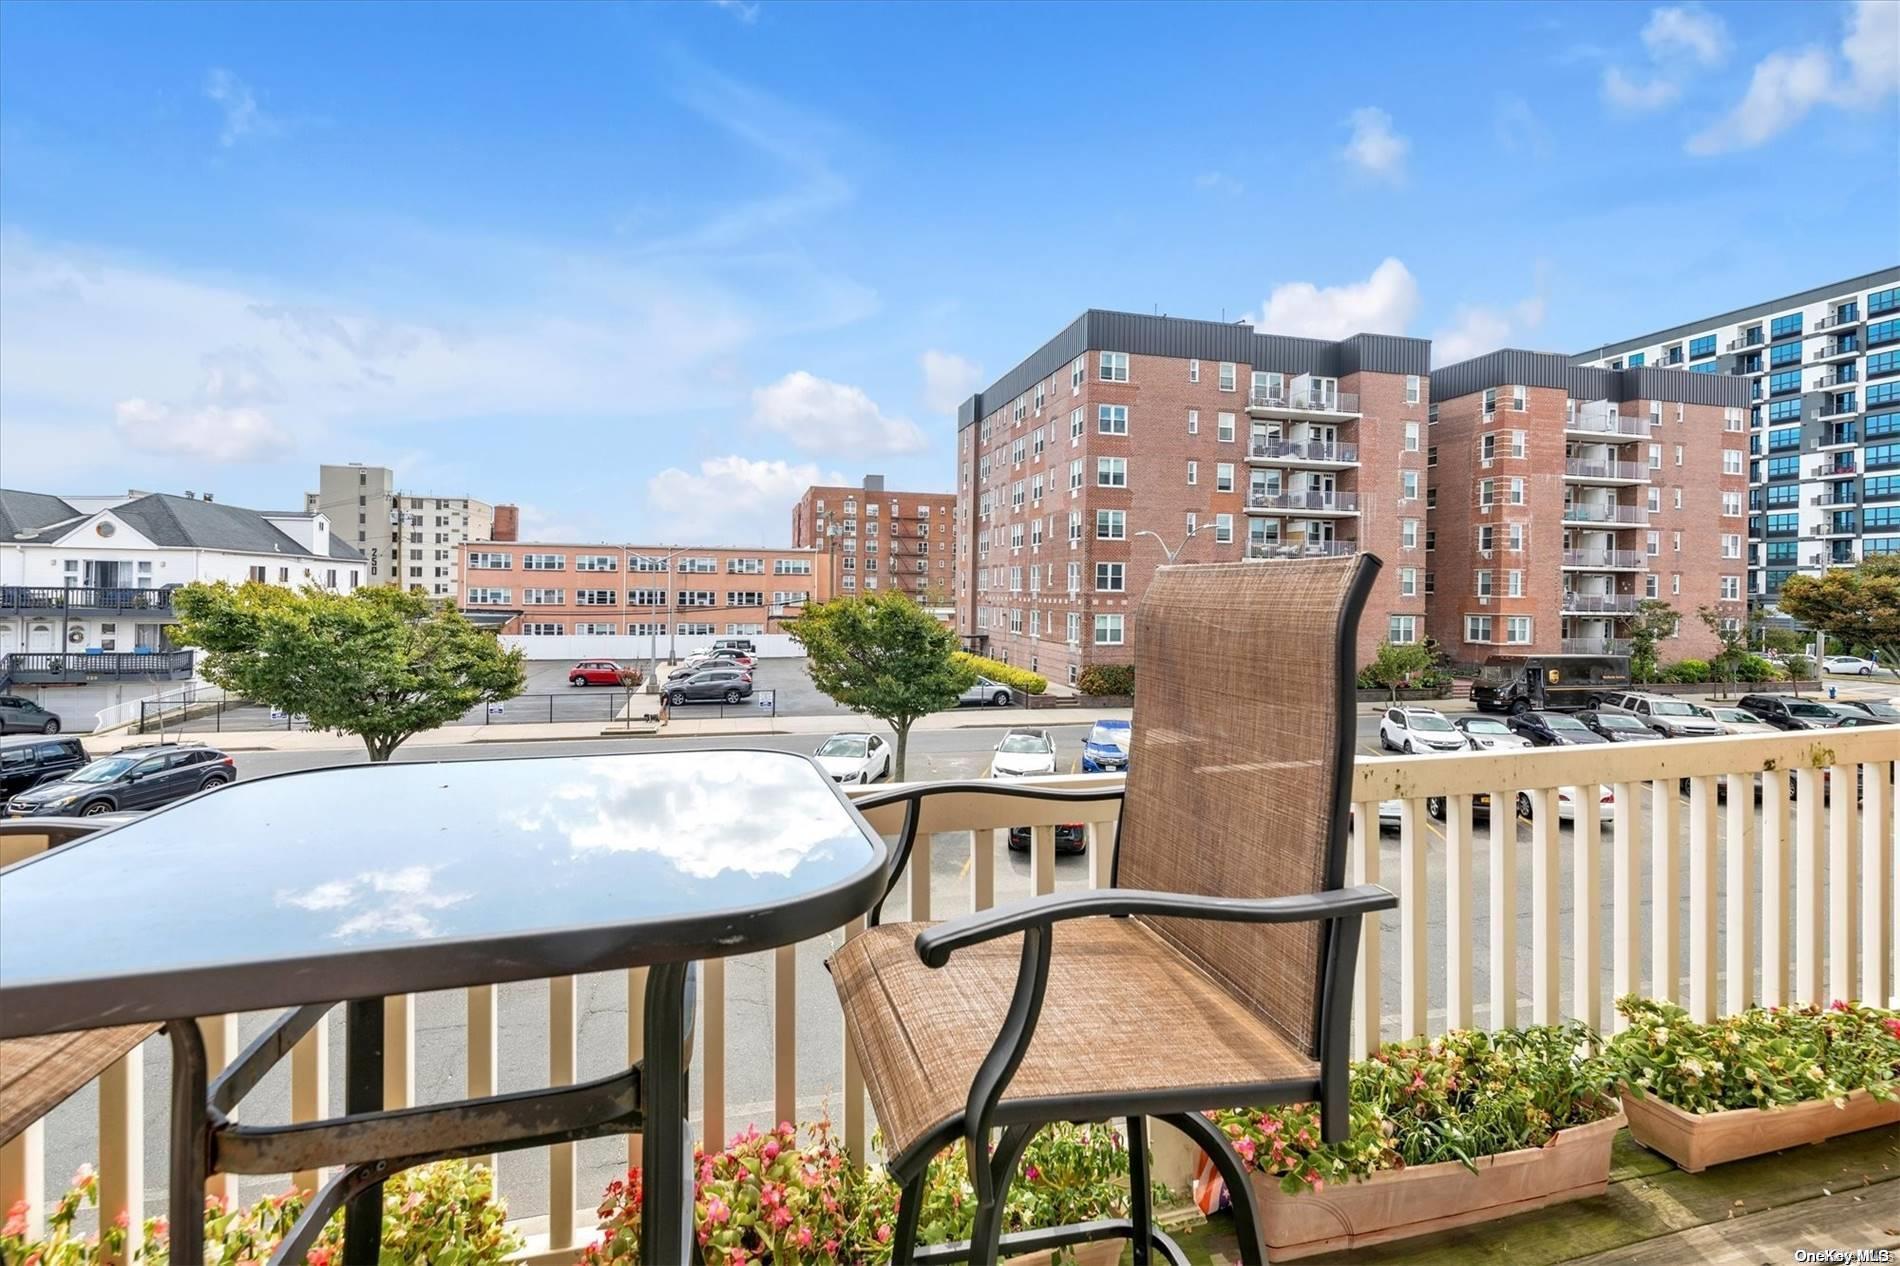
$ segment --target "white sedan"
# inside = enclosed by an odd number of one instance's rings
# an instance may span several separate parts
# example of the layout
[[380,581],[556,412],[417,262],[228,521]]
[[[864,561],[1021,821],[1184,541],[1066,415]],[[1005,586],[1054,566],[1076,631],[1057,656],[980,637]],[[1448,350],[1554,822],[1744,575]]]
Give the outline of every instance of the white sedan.
[[1827,673],[1871,676],[1880,668],[1874,661],[1857,656],[1847,655],[1831,655],[1822,659],[1822,667]]
[[[1598,822],[1611,821],[1614,813],[1614,790],[1608,785],[1600,784],[1597,790],[1595,817]],[[1577,809],[1569,788],[1560,788],[1558,795],[1558,819],[1564,822],[1574,822],[1578,816]],[[1516,809],[1519,817],[1529,820],[1533,815],[1532,797],[1526,792],[1520,792],[1517,797]],[[1587,799],[1589,795],[1587,788],[1584,793]]]
[[893,750],[890,744],[880,735],[861,733],[839,733],[827,738],[815,754],[816,762],[834,782],[850,784],[868,784],[890,776],[893,770]]
[[1051,775],[1056,772],[1056,757],[1054,744],[1047,731],[1039,729],[1010,729],[993,751],[990,774],[994,778],[1006,778]]

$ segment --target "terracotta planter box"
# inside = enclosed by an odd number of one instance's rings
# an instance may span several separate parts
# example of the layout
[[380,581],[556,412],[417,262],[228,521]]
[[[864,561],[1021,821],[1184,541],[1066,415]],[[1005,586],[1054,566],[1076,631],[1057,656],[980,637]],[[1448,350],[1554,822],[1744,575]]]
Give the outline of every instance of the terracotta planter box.
[[1632,1136],[1644,1146],[1667,1157],[1686,1172],[1698,1173],[1710,1166],[1803,1145],[1870,1128],[1900,1124],[1900,1101],[1878,1101],[1863,1090],[1854,1090],[1839,1108],[1830,1100],[1815,1100],[1774,1110],[1738,1109],[1705,1114],[1690,1113],[1651,1096],[1639,1099],[1629,1094],[1622,1098]]
[[[1116,1266],[1128,1241],[1118,1238],[1073,1246],[1071,1250],[1076,1266]],[[1055,1260],[1055,1254],[1052,1250],[1008,1257],[1003,1259],[1003,1266],[1052,1266]]]
[[1357,1248],[1499,1218],[1553,1204],[1603,1194],[1608,1188],[1612,1139],[1625,1120],[1618,1114],[1590,1124],[1560,1131],[1548,1147],[1523,1149],[1478,1159],[1476,1175],[1456,1161],[1381,1172],[1362,1182],[1344,1181],[1298,1195],[1282,1193],[1275,1177],[1253,1174],[1254,1192],[1261,1211],[1268,1261],[1283,1261],[1350,1248]]

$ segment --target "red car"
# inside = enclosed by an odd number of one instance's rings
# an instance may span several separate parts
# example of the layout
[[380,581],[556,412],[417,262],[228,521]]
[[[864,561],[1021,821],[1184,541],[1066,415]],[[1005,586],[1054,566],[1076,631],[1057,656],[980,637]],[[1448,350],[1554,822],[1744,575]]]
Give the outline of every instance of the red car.
[[568,679],[571,686],[601,685],[618,686],[622,685],[624,669],[612,660],[579,661],[570,671]]

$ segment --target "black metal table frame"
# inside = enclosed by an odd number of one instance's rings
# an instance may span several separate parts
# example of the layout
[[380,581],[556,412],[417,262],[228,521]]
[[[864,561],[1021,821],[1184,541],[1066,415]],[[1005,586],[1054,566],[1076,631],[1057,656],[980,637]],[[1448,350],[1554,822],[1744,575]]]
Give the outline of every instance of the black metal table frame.
[[693,1231],[692,1158],[686,1116],[696,981],[692,962],[673,962],[649,968],[644,1015],[645,1058],[608,1077],[566,1086],[400,1109],[383,1108],[384,1012],[380,997],[346,1002],[345,1115],[324,1120],[269,1127],[244,1126],[229,1119],[243,1099],[337,1004],[313,1004],[285,1011],[215,1078],[210,1078],[204,1038],[195,1018],[167,1022],[172,1062],[169,1212],[173,1261],[202,1261],[205,1181],[214,1174],[264,1175],[341,1166],[340,1172],[318,1190],[270,1259],[272,1266],[303,1260],[337,1210],[344,1210],[343,1266],[374,1266],[380,1254],[383,1182],[399,1172],[426,1163],[630,1133],[643,1133],[642,1260],[652,1266],[673,1266],[687,1259]]

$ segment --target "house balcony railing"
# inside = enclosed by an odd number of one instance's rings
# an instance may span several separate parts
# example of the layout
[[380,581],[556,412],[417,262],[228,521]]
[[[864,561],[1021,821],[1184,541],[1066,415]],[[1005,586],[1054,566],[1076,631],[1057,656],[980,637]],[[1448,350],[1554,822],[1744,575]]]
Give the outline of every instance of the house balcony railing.
[[172,589],[82,586],[0,586],[0,613],[14,612],[87,614],[98,613],[128,613],[147,614],[158,619],[172,619]]
[[1724,349],[1730,353],[1764,345],[1764,339],[1758,335],[1738,337],[1729,341]]
[[[1678,1002],[1703,1021],[1761,1005],[1891,998],[1900,984],[1894,957],[1895,894],[1890,885],[1895,798],[1892,733],[1878,728],[1357,760],[1351,776],[1346,883],[1384,884],[1399,896],[1398,909],[1364,923],[1350,1011],[1355,1055],[1402,1037],[1576,1019],[1608,1033],[1623,1026],[1612,999],[1631,992]],[[870,1155],[871,1122],[861,1074],[847,1054],[837,1009],[799,1005],[810,989],[831,993],[818,962],[863,921],[739,971],[711,963],[698,973],[699,1051],[690,1076],[703,1105],[696,1129],[708,1140],[830,1109],[843,1147],[860,1160]],[[547,1068],[572,1081],[577,1067],[624,1067],[643,1033],[644,972],[588,977],[586,998],[596,1014],[624,1010],[625,1025],[576,1026],[581,983],[574,978],[466,990],[466,998],[392,997],[384,1005],[384,1107],[417,1104],[416,1068],[434,1068],[471,1094],[494,1093],[504,1064]],[[1055,826],[1077,816],[1068,804],[973,794],[923,799],[918,840],[884,917],[919,921],[1035,894],[1111,884],[1116,826],[1111,805],[1085,824],[1086,856],[1057,867]],[[165,1096],[143,1093],[146,1053],[138,1049],[99,1078],[96,1114],[64,1113],[62,1154],[97,1158],[100,1226],[143,1201],[167,1115]],[[517,1209],[548,1210],[516,1224],[529,1238],[522,1262],[566,1262],[592,1237],[599,1192],[585,1187],[576,1146],[564,1143],[499,1171],[496,1190]],[[46,1166],[44,1127],[31,1128],[0,1153],[0,1200],[26,1199],[29,1237],[65,1176]],[[314,1121],[328,1108],[332,1015],[317,1021],[288,1058],[288,1119]],[[214,1076],[242,1050],[236,1016],[202,1019]],[[1157,1139],[1155,1180],[1185,1181],[1189,1154],[1166,1138]],[[1120,774],[1013,780],[1011,787],[1120,788]],[[905,809],[901,802],[867,810],[873,828],[895,835]],[[1016,825],[1031,828],[1026,860],[1013,862],[1004,837]],[[1559,817],[1560,791],[1588,812],[1581,830]],[[446,1002],[453,1011],[444,1024],[418,1023],[418,1010]],[[34,846],[9,823],[7,860]],[[1528,810],[1473,815],[1474,799]],[[1445,804],[1442,833],[1428,820],[1427,799]],[[211,1195],[235,1196],[235,1178],[217,1177]],[[858,799],[883,787],[844,789]]]
[[1604,505],[1578,502],[1566,505],[1561,513],[1564,522],[1598,524],[1610,524],[1622,526],[1645,526],[1649,521],[1647,507],[1615,504]]
[[17,652],[0,656],[0,681],[24,684],[85,683],[99,681],[186,680],[192,676],[193,651],[180,651],[107,653]]
[[1570,569],[1637,570],[1646,569],[1646,556],[1639,551],[1608,549],[1568,549],[1563,552],[1561,566]]
[[1632,644],[1628,639],[1602,637],[1566,637],[1561,639],[1560,653],[1564,655],[1621,656],[1631,654]]
[[1359,411],[1358,394],[1302,388],[1289,388],[1278,391],[1254,391],[1249,393],[1248,406],[1252,409],[1326,415],[1357,415]]
[[1578,482],[1648,482],[1650,469],[1644,463],[1570,458],[1565,461],[1565,478]]
[[1564,430],[1571,435],[1596,438],[1617,437],[1627,440],[1649,435],[1648,421],[1640,417],[1611,413],[1606,410],[1586,407],[1572,410],[1566,415]]
[[1857,375],[1852,373],[1844,374],[1836,372],[1824,375],[1814,382],[1812,389],[1817,390],[1825,390],[1841,387],[1857,386],[1860,381]]
[[1329,540],[1310,542],[1249,542],[1245,557],[1250,560],[1267,559],[1329,557],[1348,556],[1358,552],[1359,546],[1357,540]]
[[1357,494],[1352,492],[1292,492],[1279,494],[1253,493],[1249,495],[1246,508],[1251,511],[1297,514],[1304,513],[1323,515],[1342,514],[1358,514]]
[[1858,497],[1856,492],[1850,490],[1823,493],[1812,496],[1809,500],[1810,504],[1817,507],[1840,506],[1852,506],[1858,504]]
[[1858,356],[1861,350],[1857,345],[1831,342],[1811,350],[1808,359],[1810,364],[1824,362],[1840,358]]
[[1271,439],[1252,441],[1249,453],[1251,459],[1262,463],[1292,466],[1350,466],[1359,464],[1356,444],[1317,440],[1295,441]]
[[1639,599],[1633,594],[1594,594],[1566,591],[1562,594],[1561,609],[1565,614],[1634,614]]
[[1834,314],[1821,318],[1814,323],[1813,332],[1819,332],[1831,329],[1842,329],[1856,327],[1862,323],[1862,319],[1857,312],[1850,315]]

